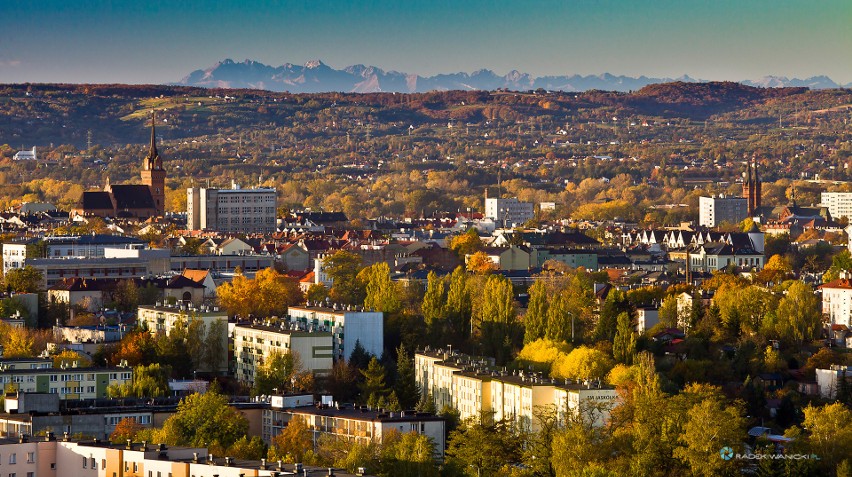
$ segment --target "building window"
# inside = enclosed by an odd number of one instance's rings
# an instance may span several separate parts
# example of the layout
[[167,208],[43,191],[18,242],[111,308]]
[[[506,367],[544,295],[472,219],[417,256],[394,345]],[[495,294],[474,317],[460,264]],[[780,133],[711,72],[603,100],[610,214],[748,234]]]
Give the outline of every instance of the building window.
[[34,463],[35,461],[35,452],[28,452],[27,455],[27,463]]
[[10,453],[9,464],[16,464],[16,453],[12,453],[11,455]]

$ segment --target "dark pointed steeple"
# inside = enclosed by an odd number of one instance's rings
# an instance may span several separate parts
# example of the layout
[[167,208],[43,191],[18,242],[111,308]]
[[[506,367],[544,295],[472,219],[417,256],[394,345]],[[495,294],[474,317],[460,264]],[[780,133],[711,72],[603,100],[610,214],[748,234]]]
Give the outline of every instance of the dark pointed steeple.
[[143,162],[143,170],[162,170],[162,160],[159,155],[156,145],[155,120],[155,111],[152,109],[151,131],[151,135],[149,151]]

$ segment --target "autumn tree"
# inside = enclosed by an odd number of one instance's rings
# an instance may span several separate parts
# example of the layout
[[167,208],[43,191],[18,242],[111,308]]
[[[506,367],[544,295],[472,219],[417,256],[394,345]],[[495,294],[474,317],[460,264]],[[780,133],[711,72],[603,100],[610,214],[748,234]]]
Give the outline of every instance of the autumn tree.
[[307,451],[313,451],[314,446],[312,434],[302,417],[298,415],[294,415],[287,424],[280,434],[274,437],[268,452],[268,459],[272,461],[282,460],[293,462],[304,462],[304,457]]
[[449,248],[458,254],[461,261],[463,261],[466,256],[474,254],[482,249],[484,246],[476,229],[474,228],[470,228],[463,234],[461,234],[451,239]]
[[302,299],[302,294],[297,282],[293,279],[282,275],[271,267],[258,272],[253,280],[241,275],[236,275],[231,282],[220,285],[217,289],[217,295],[220,303],[231,315],[268,317],[277,315],[282,316],[286,313],[289,306],[299,303]]
[[614,364],[608,355],[597,349],[579,346],[566,355],[565,357],[554,362],[551,373],[553,377],[562,378],[567,378],[587,380],[588,379],[601,379],[606,376]]
[[467,271],[481,275],[487,275],[497,270],[498,266],[491,258],[488,254],[483,251],[478,251],[467,257]]
[[54,368],[72,367],[89,367],[92,363],[91,359],[76,351],[66,349],[53,356]]
[[134,417],[127,417],[118,422],[109,437],[110,442],[115,443],[113,444],[123,443],[128,440],[133,441],[138,433],[143,429],[143,426],[136,421]]

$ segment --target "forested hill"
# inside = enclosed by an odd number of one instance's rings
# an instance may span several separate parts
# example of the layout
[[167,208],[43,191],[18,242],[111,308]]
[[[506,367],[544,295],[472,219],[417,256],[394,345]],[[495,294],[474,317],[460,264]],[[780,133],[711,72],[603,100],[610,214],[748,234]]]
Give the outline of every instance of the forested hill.
[[[650,85],[631,93],[592,91],[577,93],[452,91],[409,94],[380,93],[350,94],[334,93],[294,94],[252,90],[210,89],[182,86],[122,85],[21,84],[0,86],[0,144],[21,145],[71,144],[82,146],[86,144],[87,132],[91,130],[97,143],[107,145],[145,142],[146,136],[139,131],[144,125],[147,109],[156,108],[162,111],[162,136],[167,139],[182,139],[243,129],[291,126],[302,115],[310,115],[325,109],[335,109],[344,116],[363,113],[362,121],[376,124],[398,122],[413,126],[450,121],[480,124],[488,121],[553,123],[557,124],[606,120],[616,117],[679,119],[702,121],[719,115],[757,108],[781,98],[817,109],[831,108],[849,103],[849,90],[828,90],[810,91],[805,88],[758,88],[735,83],[675,83]],[[765,121],[778,120],[768,114]]]

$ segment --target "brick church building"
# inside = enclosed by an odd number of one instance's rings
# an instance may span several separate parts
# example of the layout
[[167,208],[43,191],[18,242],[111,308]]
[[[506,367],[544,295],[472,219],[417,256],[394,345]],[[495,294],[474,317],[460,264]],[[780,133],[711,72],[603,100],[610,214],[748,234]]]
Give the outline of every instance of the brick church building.
[[127,218],[143,220],[157,216],[162,216],[164,212],[166,172],[156,146],[154,117],[152,116],[150,148],[147,155],[143,160],[141,175],[141,184],[111,184],[108,178],[103,191],[90,191],[84,192],[77,206],[71,211],[71,215],[92,216],[118,218]]

